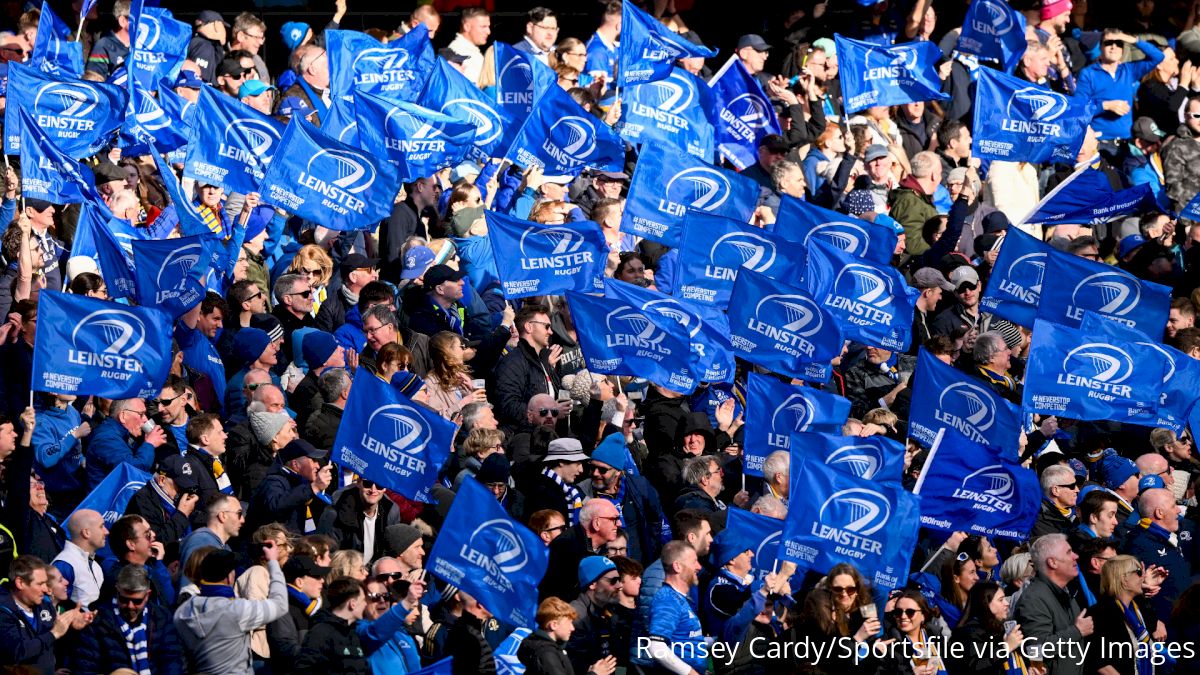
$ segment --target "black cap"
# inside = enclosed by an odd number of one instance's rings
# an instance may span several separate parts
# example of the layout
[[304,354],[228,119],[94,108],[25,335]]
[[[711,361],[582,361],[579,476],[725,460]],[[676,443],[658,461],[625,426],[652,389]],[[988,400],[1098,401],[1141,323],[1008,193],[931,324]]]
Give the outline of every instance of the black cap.
[[215,11],[209,10],[204,10],[199,13],[195,21],[194,25],[198,27],[212,23],[217,22],[223,23],[228,27],[230,24],[223,19],[222,15]]
[[30,198],[24,198],[24,204],[26,208],[30,208],[39,213],[43,212],[48,208],[55,205],[53,203],[45,200]]
[[778,134],[768,134],[761,139],[758,144],[758,148],[763,148],[775,153],[786,153],[790,150],[790,146],[784,138]]
[[444,264],[441,264],[430,267],[423,276],[425,289],[432,290],[439,285],[448,281],[459,281],[467,275],[463,270],[456,270]]
[[121,181],[123,182],[127,180],[127,176],[124,170],[111,162],[107,161],[100,161],[93,169],[96,184],[98,185],[103,183]]
[[159,472],[171,479],[180,491],[185,492],[196,490],[199,486],[198,478],[195,474],[192,466],[181,456],[177,454],[172,454],[163,458],[158,467]]
[[370,258],[360,253],[351,253],[343,258],[339,265],[339,269],[343,277],[345,277],[355,270],[366,268],[375,268],[378,263],[378,259]]
[[227,59],[221,61],[218,65],[216,71],[216,76],[230,76],[236,78],[241,77],[243,73],[247,72],[249,69],[242,66],[239,59]]
[[235,570],[237,565],[235,555],[232,551],[221,549],[211,551],[204,558],[200,566],[199,581],[214,583],[222,583],[227,580],[231,572]]
[[459,53],[448,47],[445,47],[438,50],[438,56],[451,63],[458,64],[462,64],[466,62],[469,57]]
[[742,36],[737,43],[736,49],[739,50],[747,47],[751,47],[758,51],[769,51],[771,47],[762,37],[756,34],[748,34]]
[[301,439],[297,439],[290,442],[281,449],[278,453],[280,463],[283,464],[302,457],[308,457],[317,460],[323,459],[328,455],[327,451],[317,448],[307,441]]
[[323,578],[328,575],[330,568],[318,565],[311,557],[304,555],[297,555],[289,558],[282,570],[286,581],[290,583],[301,577]]

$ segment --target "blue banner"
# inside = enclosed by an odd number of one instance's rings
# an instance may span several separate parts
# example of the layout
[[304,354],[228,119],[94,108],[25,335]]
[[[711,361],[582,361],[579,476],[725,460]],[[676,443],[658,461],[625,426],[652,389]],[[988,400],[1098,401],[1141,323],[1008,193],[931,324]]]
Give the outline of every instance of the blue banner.
[[160,82],[156,90],[158,94],[157,102],[172,119],[174,123],[181,123],[183,127],[180,132],[185,138],[189,135],[196,111],[196,105],[175,92],[171,82]]
[[460,269],[465,269],[472,288],[481,293],[494,287],[499,288],[500,283],[497,268],[490,241],[487,236],[472,236],[464,238],[453,238],[456,247],[455,252],[460,262]]
[[707,382],[732,382],[734,378],[735,360],[729,340],[729,323],[725,313],[714,308],[677,299],[658,292],[613,279],[606,279],[605,284],[605,297],[630,303],[644,311],[654,311],[667,318],[677,321],[686,332],[691,340],[691,348],[697,360],[697,370],[702,371],[701,380]]
[[463,481],[430,552],[426,567],[433,575],[471,595],[499,620],[513,626],[524,627],[534,625],[538,594],[536,589],[547,571],[549,550],[536,534],[510,517],[491,492],[475,479],[469,478]]
[[100,204],[103,200],[96,190],[93,173],[84,165],[60,152],[46,136],[42,130],[25,111],[20,111],[21,127],[21,192],[24,197],[41,199],[57,204],[77,203],[87,200]]
[[988,384],[940,361],[921,347],[912,384],[912,400],[922,402],[911,407],[907,434],[926,447],[931,447],[940,429],[948,427],[954,429],[975,443],[1008,450],[1017,448],[1022,428],[1021,412],[1018,407],[996,394]]
[[[170,204],[173,208],[179,221],[180,232],[185,236],[200,234],[212,234],[210,229],[194,203],[183,191],[174,171],[157,151],[155,146],[151,144],[151,154],[159,171],[160,180],[164,186],[170,199]],[[235,263],[238,255],[233,255]]]
[[176,122],[150,93],[134,80],[129,81],[130,96],[125,121],[120,134],[119,145],[126,156],[141,156],[149,153],[149,144],[153,143],[163,150],[170,151],[179,149],[187,144],[188,126],[182,125],[176,126]]
[[102,515],[106,527],[110,527],[123,516],[130,500],[151,478],[150,474],[122,461],[83,499],[67,519],[68,522],[75,512],[83,509],[94,510]]
[[133,256],[135,263],[137,303],[145,307],[157,307],[174,320],[202,301],[205,295],[207,274],[224,258],[211,236],[198,235],[179,239],[143,240],[133,242]]
[[765,574],[775,573],[784,524],[783,520],[751,512],[741,508],[729,508],[727,512],[726,524],[721,535],[736,538],[738,548],[753,551],[752,568],[756,573],[756,578],[765,578]]
[[1178,217],[1200,222],[1200,191],[1185,206],[1180,213]]
[[820,305],[839,318],[845,338],[893,351],[905,351],[909,348],[915,301],[920,292],[908,286],[902,275],[894,267],[878,265],[858,259],[823,241],[815,240],[810,244],[806,273],[806,283],[812,295],[820,300]]
[[[334,98],[328,109],[328,114],[322,118],[321,128],[322,132],[345,144],[357,147],[362,147],[359,140],[357,114],[356,106],[354,100],[348,97]],[[383,155],[383,151],[381,147],[378,151]]]
[[338,465],[416,501],[431,503],[429,492],[436,482],[438,471],[450,456],[457,426],[429,409],[414,403],[393,386],[377,377],[365,374],[354,379],[333,446],[333,459]]
[[694,44],[684,37],[669,29],[650,15],[630,3],[622,3],[621,39],[618,48],[617,86],[638,84],[667,78],[677,59],[690,57],[709,58],[717,56],[717,50]]
[[4,119],[4,154],[19,154],[21,126],[19,112],[28,112],[52,143],[70,158],[81,159],[93,155],[109,144],[113,132],[121,126],[128,97],[124,88],[109,84],[90,82],[68,76],[43,73],[30,66],[10,60],[8,67],[7,102]]
[[903,586],[909,573],[911,555],[917,544],[921,501],[898,485],[872,482],[826,465],[823,461],[801,455],[790,467],[791,475],[789,510],[784,526],[780,557],[797,563],[798,571],[826,572],[837,563],[851,563],[876,589],[884,591]]
[[354,109],[356,115],[359,147],[373,152],[380,148],[386,157],[399,166],[399,180],[406,182],[432,175],[441,168],[461,163],[473,146],[476,133],[474,125],[412,103],[391,101],[368,94],[359,93],[355,96]]
[[1088,101],[1063,95],[1047,88],[982,66],[977,80],[975,94],[975,110],[986,116],[975,125],[974,154],[985,159],[1038,163],[1053,162],[1073,163],[1093,115],[1093,105]]
[[532,110],[536,100],[552,87],[557,87],[557,76],[555,72],[529,53],[520,51],[505,43],[497,41],[493,43],[494,53],[495,87],[496,103],[500,106],[515,120],[524,121]]
[[1030,329],[1037,314],[1047,263],[1055,252],[1053,248],[1018,228],[1008,228],[980,301],[980,309]]
[[830,467],[859,478],[881,484],[900,485],[904,475],[905,446],[884,436],[844,436],[836,434],[805,432],[791,433],[790,443],[791,465],[797,465],[802,457],[821,462]]
[[892,228],[879,225],[818,206],[788,195],[781,195],[779,210],[775,224],[768,229],[788,241],[801,242],[806,246],[813,237],[827,242],[853,256],[885,265],[890,264],[897,245],[898,236]]
[[1103,335],[1091,334],[1038,319],[1035,323],[1026,371],[1022,407],[1025,412],[1057,415],[1082,420],[1122,419],[1144,424],[1153,424],[1157,416],[1159,393],[1167,366],[1165,357],[1153,348]]
[[1031,213],[1015,224],[1033,223],[1051,225],[1067,223],[1092,225],[1108,222],[1127,215],[1160,210],[1153,188],[1148,184],[1136,185],[1130,188],[1114,191],[1108,177],[1101,169],[1098,161],[1089,165],[1080,167],[1041,200]]
[[921,526],[947,532],[963,531],[969,534],[1023,541],[1028,539],[1041,506],[1042,492],[1035,470],[1022,467],[1016,459],[1016,453],[1003,453],[973,441],[948,428],[941,431],[926,460],[913,492],[921,497]]
[[644,151],[660,143],[707,161],[712,161],[715,147],[715,130],[707,115],[713,108],[712,91],[704,81],[680,67],[675,67],[668,78],[632,86],[621,93],[622,113],[616,128],[621,137]]
[[328,228],[342,231],[369,229],[390,215],[399,185],[396,165],[324,135],[310,123],[294,117],[289,124],[279,145],[279,153],[268,168],[257,190],[267,202]]
[[1022,14],[1008,6],[1005,0],[972,0],[964,18],[956,48],[959,52],[999,62],[1007,72],[1012,72],[1026,49],[1026,22]]
[[533,109],[514,137],[504,159],[526,168],[538,165],[546,176],[577,175],[587,168],[619,172],[623,167],[625,154],[623,142],[607,124],[584,109],[559,87],[553,87],[542,95],[536,102]]
[[937,64],[944,56],[935,42],[923,41],[888,47],[843,37],[835,34],[835,44],[838,57],[839,74],[846,114],[851,115],[871,107],[898,105],[917,101],[948,100],[951,96],[941,92],[941,81],[937,71]]
[[201,183],[222,186],[226,191],[246,194],[257,191],[267,168],[279,150],[284,127],[277,121],[228,96],[224,95],[209,87],[201,87],[188,144],[184,175]]
[[743,448],[744,458],[744,470],[747,475],[762,477],[762,465],[768,455],[777,451],[787,451],[791,446],[790,439],[794,432],[810,432],[839,434],[850,413],[851,402],[843,397],[809,387],[789,384],[772,377],[751,372],[747,376],[745,427]]
[[144,228],[134,228],[128,222],[111,216],[102,205],[84,202],[81,206],[71,253],[72,257],[88,257],[94,260],[108,286],[109,294],[114,298],[134,298],[136,284],[133,272],[132,243],[149,231]]
[[517,130],[518,124],[503,108],[499,106],[466,77],[443,59],[436,58],[432,66],[432,72],[421,95],[416,102],[424,107],[473,124],[476,128],[475,146],[469,159],[481,164],[487,163],[492,157],[508,148]]
[[700,303],[724,308],[727,304],[740,270],[749,270],[793,286],[801,284],[804,265],[802,247],[756,227],[727,218],[702,212],[689,211],[684,220],[684,228],[679,257],[679,277],[675,285],[673,295]]
[[700,373],[691,350],[691,342],[680,323],[655,311],[643,310],[628,302],[595,297],[568,291],[566,295],[575,325],[593,327],[578,333],[579,343],[589,370],[593,373],[641,377],[671,390],[687,394],[695,390]]
[[767,135],[783,133],[774,110],[758,81],[749,74],[736,56],[732,56],[709,82],[713,95],[713,113],[709,117],[715,127],[718,154],[740,171],[756,164],[758,142]]
[[136,37],[128,62],[137,84],[148,90],[154,90],[162,78],[173,82],[178,75],[182,65],[187,56],[187,49],[193,33],[191,26],[174,18],[170,10],[157,7],[147,7],[142,10],[136,21]]
[[826,382],[830,376],[829,362],[842,354],[844,339],[838,320],[828,311],[822,308],[814,297],[800,287],[788,286],[760,274],[742,270],[734,284],[728,307],[731,342],[734,351],[743,359],[782,374],[812,382]]
[[1060,251],[1052,251],[1047,257],[1047,268],[1054,272],[1054,283],[1044,286],[1038,307],[1037,318],[1074,328],[1079,327],[1085,312],[1092,312],[1135,329],[1146,335],[1160,335],[1167,321],[1172,292],[1169,287],[1142,280],[1118,268]]
[[711,213],[748,223],[756,205],[760,188],[752,180],[720,168],[661,143],[645,145],[638,159],[630,184],[620,227],[622,232],[659,242],[670,247],[678,247],[682,238],[683,220],[689,210]]
[[81,43],[70,41],[71,30],[53,11],[49,2],[43,1],[37,27],[37,31],[29,65],[42,72],[59,74],[71,77],[81,77],[84,69],[84,57]]
[[538,295],[559,295],[568,290],[584,292],[603,292],[605,266],[607,261],[608,247],[600,226],[592,221],[547,225],[522,220],[493,211],[485,211],[488,233],[504,295],[509,300]]
[[328,55],[330,90],[333,97],[350,97],[360,93],[376,95],[390,100],[412,102],[418,99],[435,64],[435,54],[425,25],[420,23],[406,34],[385,44],[365,33],[345,30],[328,30],[324,32]]
[[171,322],[165,314],[154,308],[132,307],[97,299],[47,290],[39,294],[39,327],[34,344],[32,390],[81,396],[92,395],[113,399],[157,397],[168,375],[172,360],[171,337]]

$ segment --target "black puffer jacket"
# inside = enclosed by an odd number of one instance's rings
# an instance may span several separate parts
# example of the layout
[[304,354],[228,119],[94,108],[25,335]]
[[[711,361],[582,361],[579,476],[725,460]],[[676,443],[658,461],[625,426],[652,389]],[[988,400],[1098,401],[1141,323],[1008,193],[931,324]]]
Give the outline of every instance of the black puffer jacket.
[[[352,486],[342,492],[333,506],[324,513],[318,531],[329,535],[337,541],[339,550],[364,550],[364,510],[365,506],[359,488]],[[400,522],[398,511],[393,503],[385,496],[379,503],[375,523],[375,546],[369,564],[386,553],[385,529],[389,526]]]
[[552,394],[547,385],[547,378],[556,391],[560,385],[555,369],[548,363],[548,350],[537,353],[527,341],[521,340],[517,347],[504,356],[496,366],[494,389],[489,398],[496,402],[496,416],[500,424],[511,430],[526,420],[526,404],[536,394]]
[[535,631],[522,641],[517,652],[517,656],[521,663],[525,666],[527,675],[571,675],[575,672],[563,648],[564,644],[555,640],[544,631],[539,629]]
[[295,675],[327,675],[334,673],[354,675],[359,674],[366,675],[371,672],[368,662],[353,624],[341,619],[327,610],[321,610],[313,616],[313,624],[303,642],[303,647],[294,671]]

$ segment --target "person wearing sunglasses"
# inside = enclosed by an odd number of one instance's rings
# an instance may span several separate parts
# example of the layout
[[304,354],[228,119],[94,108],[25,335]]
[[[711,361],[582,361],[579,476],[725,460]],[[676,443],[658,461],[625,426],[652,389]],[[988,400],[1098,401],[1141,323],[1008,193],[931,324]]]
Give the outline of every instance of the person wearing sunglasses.
[[[569,606],[578,615],[573,624],[574,630],[564,650],[576,673],[589,672],[595,664],[611,661],[613,665],[627,663],[628,644],[621,636],[621,626],[615,623],[615,615],[611,608],[619,602],[620,577],[615,564],[607,557],[595,555],[583,558],[578,565],[577,574],[581,593]],[[619,656],[605,658],[606,653]]]
[[408,589],[403,598],[398,600],[384,578],[373,577],[364,584],[366,605],[362,620],[355,623],[355,630],[374,673],[410,673],[422,668],[419,648],[413,636],[419,634],[420,600],[425,588],[425,581],[400,582],[395,585],[397,589],[404,587]]
[[940,637],[941,624],[937,619],[936,610],[932,609],[919,591],[909,589],[893,593],[885,607],[885,629],[888,637],[896,640],[896,647],[888,651],[892,662],[888,664],[887,672],[908,673],[915,675],[944,675],[946,670],[938,643],[929,639],[931,635]]
[[397,508],[391,500],[386,498],[386,492],[382,485],[360,476],[355,487],[343,490],[331,509],[327,509],[324,521],[329,521],[328,533],[338,544],[340,549],[351,549],[363,552],[363,560],[369,565],[386,553],[386,530],[389,525],[399,522]]
[[285,274],[276,281],[273,287],[273,293],[277,303],[272,312],[283,328],[284,336],[284,354],[288,361],[292,361],[291,343],[293,334],[297,329],[312,327],[315,322],[312,311],[314,300],[310,277],[297,274]]
[[[1143,78],[1153,70],[1164,58],[1163,52],[1151,42],[1140,40],[1120,30],[1106,29],[1100,43],[1100,56],[1098,61],[1086,67],[1079,73],[1076,92],[1082,99],[1101,103],[1090,125],[1099,133],[1101,139],[1101,152],[1109,157],[1119,149],[1117,143],[1127,141],[1130,137],[1133,118],[1131,112],[1135,94]],[[1145,57],[1135,61],[1125,61],[1126,48],[1135,44]]]
[[[527,421],[538,424],[527,417],[528,410],[537,409],[563,408],[556,401],[555,396],[561,384],[556,368],[562,348],[550,346],[552,332],[549,312],[543,305],[524,305],[512,320],[520,340],[517,346],[502,358],[495,368],[495,398],[497,419],[506,427],[516,427]],[[540,401],[534,409],[534,397]]]
[[1041,475],[1040,480],[1043,496],[1040,510],[1032,531],[1032,538],[1052,533],[1067,533],[1073,528],[1079,491],[1074,470],[1065,464],[1056,464],[1046,468]]
[[[184,657],[171,612],[151,600],[153,589],[147,570],[140,566],[131,565],[123,569],[117,577],[114,596],[108,605],[97,610],[91,624],[80,633],[73,669],[79,672],[109,673],[133,665],[144,672],[159,673],[177,672]],[[136,648],[138,641],[150,648]],[[125,636],[134,636],[134,640],[127,640]]]
[[[216,549],[229,549],[228,542],[239,534],[245,519],[245,514],[241,503],[232,495],[218,493],[206,503],[203,513],[205,517],[204,526],[197,529],[182,540],[180,547],[180,569],[187,569],[187,564],[192,555],[204,547],[212,547]],[[193,582],[188,578],[183,585]]]

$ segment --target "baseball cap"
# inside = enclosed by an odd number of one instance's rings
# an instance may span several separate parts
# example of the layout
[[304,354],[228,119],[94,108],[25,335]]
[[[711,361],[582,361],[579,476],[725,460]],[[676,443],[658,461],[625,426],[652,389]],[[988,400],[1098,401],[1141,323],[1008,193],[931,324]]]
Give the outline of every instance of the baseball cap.
[[276,88],[267,84],[260,80],[248,80],[240,86],[238,93],[239,99],[245,98],[249,96],[256,96],[268,91],[275,91]]
[[836,57],[836,46],[833,40],[829,38],[819,38],[812,43],[812,48],[822,50],[826,53],[827,57]]
[[48,201],[34,198],[24,198],[24,204],[26,208],[30,208],[39,213],[43,212],[49,207],[53,206],[53,203]]
[[750,47],[758,51],[767,51],[772,48],[762,37],[756,34],[747,34],[740,37],[737,43],[736,49],[740,50],[747,47]]
[[872,144],[867,147],[863,160],[865,164],[878,159],[887,157],[889,154],[888,148],[881,144]]
[[289,96],[281,102],[276,111],[275,116],[281,118],[288,118],[297,116],[304,117],[313,112],[313,108],[299,96]]
[[931,267],[926,267],[918,270],[914,275],[914,286],[919,289],[938,288],[951,292],[955,290],[955,286],[949,282],[939,270]]
[[194,89],[201,89],[204,83],[197,73],[191,70],[181,69],[176,79],[175,83],[175,87],[182,87]]
[[403,279],[416,279],[426,272],[437,257],[431,249],[425,246],[413,246],[405,255],[403,263],[403,267],[400,278]]
[[978,274],[974,268],[969,265],[963,265],[954,269],[949,276],[950,282],[955,290],[961,289],[964,284],[971,284],[978,288],[980,281]]
[[438,50],[438,56],[451,63],[458,64],[462,64],[466,62],[469,57],[459,53],[449,47],[445,47]]
[[1159,127],[1153,119],[1144,116],[1136,119],[1132,128],[1132,134],[1134,138],[1150,143],[1161,142],[1166,135]]
[[352,272],[359,269],[375,268],[378,263],[378,259],[369,258],[361,253],[351,253],[343,258],[339,265],[339,269],[343,277],[347,276]]
[[424,287],[431,290],[439,285],[448,281],[459,281],[467,275],[463,270],[456,270],[444,264],[440,264],[429,268],[424,275]]
[[464,161],[453,168],[450,177],[452,183],[456,183],[460,180],[467,178],[475,179],[481,172],[481,167],[477,163],[470,161]]
[[289,558],[287,562],[283,567],[283,571],[286,581],[290,583],[301,577],[324,578],[328,575],[330,568],[319,565],[310,557],[306,555],[296,555]]
[[290,442],[281,449],[278,453],[278,457],[281,464],[285,464],[290,461],[304,457],[320,460],[327,456],[327,451],[317,448],[307,441],[302,439],[298,439]]
[[1141,477],[1138,483],[1138,488],[1139,494],[1149,489],[1160,489],[1166,487],[1165,482],[1159,475],[1152,474]]
[[220,22],[227,26],[231,25],[217,12],[212,10],[204,10],[199,13],[195,21],[195,27],[203,26],[211,23]]
[[310,29],[308,24],[301,22],[287,22],[281,27],[280,32],[284,42],[290,51],[294,51],[305,37]]
[[198,477],[194,475],[193,468],[181,455],[172,454],[165,457],[159,463],[159,472],[171,479],[175,483],[179,490],[185,492],[195,490],[199,487]]
[[629,176],[626,172],[612,171],[597,171],[592,173],[595,177],[610,181],[622,181],[629,180]]
[[777,134],[768,134],[761,139],[758,144],[758,148],[764,148],[771,152],[780,153],[785,153],[790,150],[790,146],[782,136]]
[[1140,234],[1130,234],[1120,240],[1118,247],[1118,257],[1123,259],[1127,256],[1146,243],[1146,239]]
[[250,69],[242,67],[240,60],[234,59],[224,59],[218,65],[216,71],[216,75],[221,76],[231,76],[235,78],[239,77]]

